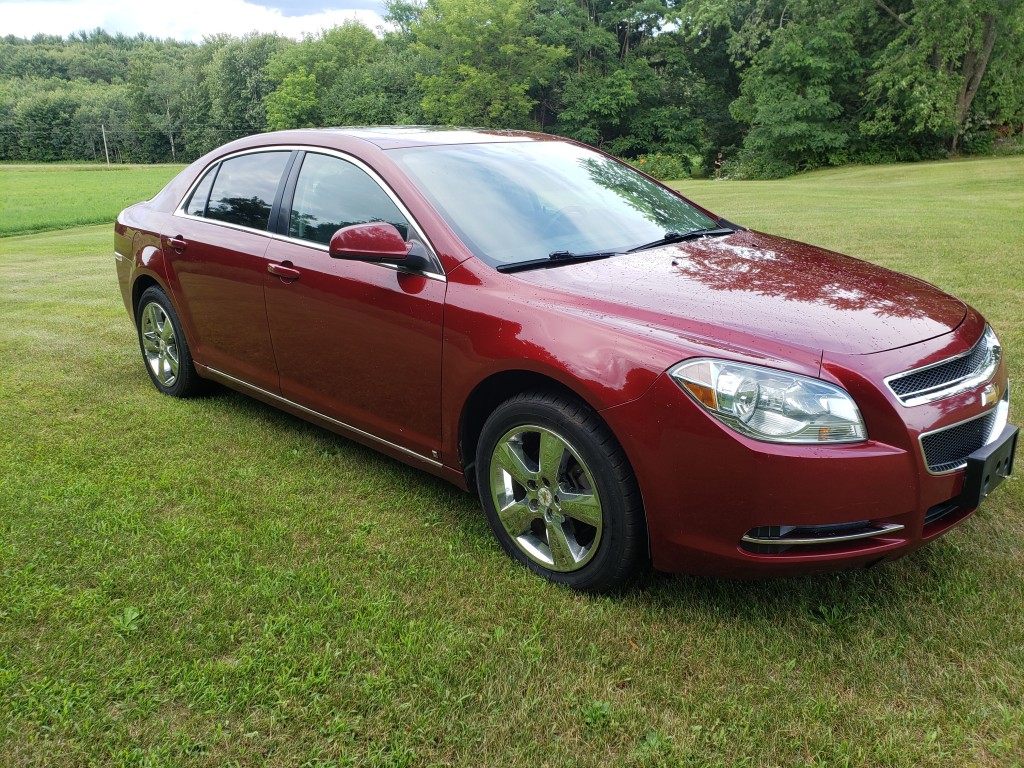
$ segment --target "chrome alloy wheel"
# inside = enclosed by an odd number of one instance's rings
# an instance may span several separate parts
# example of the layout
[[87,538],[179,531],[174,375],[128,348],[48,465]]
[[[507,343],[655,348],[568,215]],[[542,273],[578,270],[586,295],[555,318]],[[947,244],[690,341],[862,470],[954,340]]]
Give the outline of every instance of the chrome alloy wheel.
[[177,379],[179,370],[179,349],[172,321],[161,306],[155,302],[149,302],[142,311],[141,335],[145,358],[156,380],[165,387],[172,387]]
[[586,565],[597,551],[602,532],[602,508],[592,473],[574,448],[557,433],[541,426],[517,426],[501,437],[493,451],[490,466],[490,490],[498,518],[511,539],[527,557],[548,569],[561,572],[575,571]]

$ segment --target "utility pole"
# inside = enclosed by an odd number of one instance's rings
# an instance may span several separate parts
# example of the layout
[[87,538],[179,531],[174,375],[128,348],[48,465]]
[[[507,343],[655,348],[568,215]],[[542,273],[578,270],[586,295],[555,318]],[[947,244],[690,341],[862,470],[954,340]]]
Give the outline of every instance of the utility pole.
[[106,163],[109,167],[110,161],[105,128],[105,124],[101,124],[101,129],[106,160]]

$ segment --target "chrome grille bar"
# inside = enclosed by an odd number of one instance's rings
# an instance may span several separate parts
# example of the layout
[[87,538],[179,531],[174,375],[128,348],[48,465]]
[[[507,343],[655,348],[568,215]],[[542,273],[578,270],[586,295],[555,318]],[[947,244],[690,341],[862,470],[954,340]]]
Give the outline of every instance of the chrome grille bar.
[[[833,544],[889,534],[902,530],[904,526],[900,524],[877,524],[867,521],[860,523],[818,526],[768,526],[752,529],[742,537],[742,541],[748,544],[798,546]],[[779,533],[761,533],[766,528]]]
[[1001,347],[992,329],[987,326],[982,336],[976,344],[966,352],[939,362],[886,377],[885,383],[901,403],[906,406],[921,405],[968,391],[990,380],[995,373],[1001,357]]

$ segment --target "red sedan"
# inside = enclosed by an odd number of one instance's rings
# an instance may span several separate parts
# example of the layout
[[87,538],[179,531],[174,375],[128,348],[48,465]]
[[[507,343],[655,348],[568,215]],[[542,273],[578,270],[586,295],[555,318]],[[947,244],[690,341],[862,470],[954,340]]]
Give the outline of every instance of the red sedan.
[[511,556],[548,579],[580,589],[604,590],[622,583],[645,559],[661,570],[741,576],[785,575],[869,565],[905,554],[965,519],[1011,470],[1018,431],[1007,423],[1009,388],[999,341],[978,312],[927,283],[855,259],[734,225],[606,154],[556,137],[518,132],[374,128],[291,131],[254,136],[228,144],[193,163],[153,198],[122,211],[115,228],[117,270],[125,305],[135,321],[145,366],[160,392],[186,398],[215,380],[478,493],[495,534]]

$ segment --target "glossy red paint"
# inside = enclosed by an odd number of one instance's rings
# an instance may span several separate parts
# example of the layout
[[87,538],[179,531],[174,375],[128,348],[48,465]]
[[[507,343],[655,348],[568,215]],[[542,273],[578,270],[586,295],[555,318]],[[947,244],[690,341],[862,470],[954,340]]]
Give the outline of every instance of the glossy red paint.
[[402,260],[408,255],[411,244],[407,244],[398,231],[393,225],[385,223],[374,223],[352,225],[338,230],[330,239],[329,254],[338,257],[353,257],[365,260]]
[[166,272],[172,295],[186,328],[190,330],[189,340],[195,355],[205,365],[274,393],[279,391],[274,354],[263,296],[270,260],[266,258],[269,241],[265,236],[252,232],[216,227],[179,216],[174,221],[173,236],[186,245],[181,248],[171,247],[165,237],[162,250],[171,268]]
[[445,283],[368,263],[333,258],[325,252],[292,242],[272,241],[268,253],[272,260],[292,265],[302,276],[289,283],[268,277],[265,285],[266,309],[277,358],[281,394],[288,399],[425,457],[440,449],[442,329]]
[[[905,349],[866,355],[828,354],[822,364],[822,378],[845,386],[861,408],[871,440],[861,444],[826,447],[780,446],[747,439],[699,413],[666,375],[641,398],[602,413],[628,451],[645,493],[645,503],[663,513],[648,517],[654,565],[664,570],[755,576],[769,568],[780,575],[834,569],[838,559],[851,565],[864,565],[905,554],[973,512],[966,508],[934,527],[924,527],[925,511],[960,494],[963,472],[936,476],[927,472],[917,442],[919,435],[982,412],[976,391],[908,410],[881,386],[884,376],[947,358],[951,349],[963,350],[978,340],[985,325],[974,311],[952,334],[918,345],[908,358]],[[831,524],[867,520],[904,524],[903,532],[867,543],[805,553],[756,556],[735,546],[744,532],[755,526],[776,524],[803,525],[821,522],[824,509]],[[660,483],[660,477],[678,477],[682,467],[693,467],[700,482]],[[663,426],[655,432],[645,427],[652,423]],[[1003,365],[995,378],[1006,377]]]
[[607,315],[609,323],[668,328],[677,333],[721,339],[724,332],[762,339],[766,336],[784,345],[846,353],[865,354],[912,344],[951,332],[962,322],[966,312],[964,303],[915,278],[876,267],[867,267],[862,261],[758,232],[749,231],[722,238],[708,238],[581,265],[573,269],[524,272],[518,276],[524,281],[543,284],[571,297],[572,302],[590,313]]
[[[662,570],[740,576],[786,575],[872,564],[908,552],[971,514],[966,508],[926,527],[925,511],[958,495],[964,472],[931,475],[918,445],[919,435],[984,412],[976,391],[907,409],[882,382],[887,376],[962,354],[980,339],[986,323],[977,312],[923,281],[811,246],[751,231],[554,269],[502,274],[476,258],[387,154],[390,149],[459,143],[555,141],[554,137],[515,132],[353,129],[281,132],[236,141],[196,161],[152,200],[124,210],[115,227],[118,275],[126,307],[133,316],[140,287],[157,282],[173,297],[199,372],[466,487],[481,415],[472,410],[492,393],[545,382],[571,392],[598,412],[620,442],[641,486],[653,565]],[[357,225],[337,232],[327,249],[281,236],[196,220],[175,212],[201,173],[221,157],[262,147],[325,149],[353,158],[377,175],[419,225],[438,262],[438,274],[412,274],[385,264],[334,258],[330,254],[404,255],[408,247],[391,224]],[[744,438],[701,410],[665,372],[690,357],[728,358],[823,380],[849,391],[863,415],[870,439],[854,445],[781,445]],[[863,520],[900,523],[903,531],[863,542],[756,555],[740,547],[742,535],[755,526],[836,524]],[[1005,362],[994,378],[1006,382]]]

